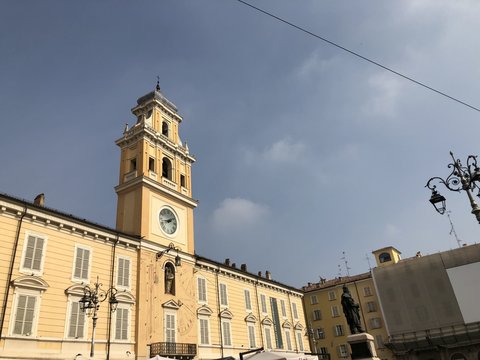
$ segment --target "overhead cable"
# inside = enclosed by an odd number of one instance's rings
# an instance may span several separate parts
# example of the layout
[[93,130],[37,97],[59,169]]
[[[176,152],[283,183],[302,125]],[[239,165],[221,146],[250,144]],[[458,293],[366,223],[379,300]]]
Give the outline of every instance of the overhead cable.
[[480,113],[480,108],[478,108],[454,97],[449,95],[446,93],[436,89],[399,72],[366,57],[358,53],[327,39],[288,21],[267,11],[257,7],[243,0],[237,0],[237,1],[258,11],[264,14],[288,25],[307,34],[325,42],[361,59],[377,66],[407,80],[413,83],[436,93],[472,109]]

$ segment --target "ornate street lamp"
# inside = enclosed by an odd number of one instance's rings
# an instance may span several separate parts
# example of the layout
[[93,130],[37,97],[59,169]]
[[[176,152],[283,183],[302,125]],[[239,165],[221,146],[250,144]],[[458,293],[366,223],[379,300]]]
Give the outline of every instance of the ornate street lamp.
[[181,259],[179,255],[179,248],[175,247],[173,243],[170,243],[168,247],[163,251],[157,253],[156,255],[156,259],[157,261],[165,254],[169,253],[171,250],[175,250],[177,253],[177,254],[175,258],[175,266],[180,267],[181,265]]
[[100,303],[104,301],[108,298],[109,301],[110,311],[113,312],[117,309],[118,301],[116,298],[117,288],[111,287],[106,291],[102,289],[102,285],[99,281],[98,275],[97,280],[95,284],[91,288],[88,284],[83,288],[84,294],[80,301],[79,300],[80,309],[88,315],[86,316],[92,316],[92,333],[91,344],[90,357],[94,356],[95,333],[96,325],[98,319],[97,312],[99,309]]
[[476,183],[480,181],[480,169],[477,164],[477,156],[470,155],[467,159],[466,166],[463,166],[460,160],[455,158],[452,152],[450,150],[450,154],[453,160],[453,163],[448,164],[448,168],[452,168],[452,171],[449,176],[445,179],[438,177],[433,177],[429,179],[425,187],[428,187],[432,192],[430,200],[436,211],[441,214],[444,214],[446,210],[446,200],[436,189],[435,182],[443,184],[449,191],[461,192],[462,190],[466,192],[470,202],[473,213],[480,224],[480,208],[474,199],[472,193],[475,189],[479,190],[477,196],[480,196],[480,184]]

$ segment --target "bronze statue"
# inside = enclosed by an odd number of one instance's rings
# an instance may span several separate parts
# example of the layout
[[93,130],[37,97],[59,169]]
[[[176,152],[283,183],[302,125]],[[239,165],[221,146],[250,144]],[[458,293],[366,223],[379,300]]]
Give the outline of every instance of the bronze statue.
[[364,331],[361,326],[360,316],[359,309],[359,305],[355,303],[351,295],[349,290],[345,284],[343,287],[343,293],[341,297],[341,302],[345,316],[351,332],[351,334],[363,333]]

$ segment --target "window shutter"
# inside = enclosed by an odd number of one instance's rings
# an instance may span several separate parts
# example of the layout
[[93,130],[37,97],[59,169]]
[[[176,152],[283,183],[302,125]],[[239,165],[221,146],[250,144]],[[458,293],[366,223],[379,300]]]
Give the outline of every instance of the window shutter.
[[82,270],[82,261],[83,249],[79,248],[77,248],[76,253],[75,269],[74,273],[74,277],[77,278],[81,278]]
[[130,260],[128,259],[124,259],[124,282],[123,284],[125,287],[129,287],[129,283],[130,275],[129,270],[130,272]]
[[117,313],[116,318],[115,335],[115,339],[121,339],[121,334],[122,316],[122,309],[118,309],[118,307],[116,311]]
[[128,309],[121,309],[123,310],[122,323],[122,340],[127,340],[128,338]]
[[83,252],[82,272],[82,278],[84,279],[88,279],[88,272],[89,264],[90,250],[84,249]]
[[247,310],[251,310],[251,305],[250,294],[249,290],[244,290],[245,302],[245,306]]
[[25,268],[32,269],[35,245],[35,240],[36,238],[32,236],[29,236],[27,240],[27,244],[24,262],[23,267]]
[[117,281],[117,285],[122,286],[124,285],[123,281],[124,265],[124,260],[123,258],[119,258],[118,261],[118,268]]
[[40,238],[36,238],[36,242],[35,246],[33,263],[32,268],[34,270],[41,270],[41,265],[42,255],[43,249],[44,239]]
[[73,338],[77,337],[77,333],[78,319],[79,311],[78,302],[73,302],[71,305],[71,310],[70,323],[69,328],[68,337]]

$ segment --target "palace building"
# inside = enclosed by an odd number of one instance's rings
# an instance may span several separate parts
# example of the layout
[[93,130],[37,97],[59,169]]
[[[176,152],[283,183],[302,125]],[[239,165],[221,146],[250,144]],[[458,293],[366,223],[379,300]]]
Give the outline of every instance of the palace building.
[[194,211],[198,203],[192,196],[192,179],[191,166],[196,161],[178,135],[183,120],[173,103],[164,97],[158,85],[155,90],[138,99],[132,111],[137,123],[126,130],[116,142],[121,152],[119,182],[115,189],[118,196],[116,228],[112,229],[47,207],[43,194],[31,202],[0,194],[0,359],[79,359],[83,358],[110,359],[146,359],[158,355],[180,359],[217,359],[231,356],[238,359],[240,353],[260,347],[277,351],[294,352],[310,352],[302,301],[303,291],[273,280],[268,272],[264,275],[248,273],[245,263],[238,267],[228,261],[218,262],[195,254]]

